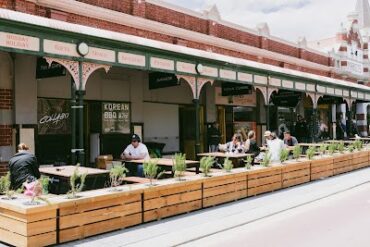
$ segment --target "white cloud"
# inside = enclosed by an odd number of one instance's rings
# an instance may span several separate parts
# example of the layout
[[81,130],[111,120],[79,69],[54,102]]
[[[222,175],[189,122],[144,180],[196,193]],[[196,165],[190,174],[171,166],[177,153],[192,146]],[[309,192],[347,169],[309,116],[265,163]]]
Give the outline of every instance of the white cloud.
[[272,35],[295,42],[300,37],[304,36],[309,40],[313,40],[330,37],[334,36],[339,29],[341,22],[346,22],[347,15],[355,9],[356,0],[166,0],[166,1],[199,11],[208,5],[216,4],[220,12],[223,19],[246,27],[253,28],[259,23],[264,22],[268,23]]

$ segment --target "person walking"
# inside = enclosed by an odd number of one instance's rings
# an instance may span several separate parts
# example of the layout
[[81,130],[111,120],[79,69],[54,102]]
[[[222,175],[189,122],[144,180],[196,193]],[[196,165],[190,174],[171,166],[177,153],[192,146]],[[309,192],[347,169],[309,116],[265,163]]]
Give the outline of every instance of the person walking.
[[219,130],[219,125],[216,123],[218,122],[213,122],[210,128],[208,128],[208,130],[207,134],[208,138],[209,152],[217,152],[218,150],[218,146],[220,143],[221,138],[221,134]]

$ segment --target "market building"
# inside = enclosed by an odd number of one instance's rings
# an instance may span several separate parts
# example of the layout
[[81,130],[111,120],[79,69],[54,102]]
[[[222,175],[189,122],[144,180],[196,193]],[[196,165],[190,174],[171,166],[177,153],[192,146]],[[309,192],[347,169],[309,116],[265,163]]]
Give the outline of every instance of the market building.
[[[370,99],[370,89],[368,85],[369,62],[368,53],[368,39],[360,35],[359,22],[364,15],[368,19],[368,1],[359,1],[356,14],[352,14],[351,27],[336,38],[343,38],[337,51],[329,52],[312,48],[304,38],[295,43],[271,36],[267,24],[258,25],[255,30],[224,21],[215,6],[200,13],[156,0],[99,1],[93,0],[76,1],[72,0],[1,0],[0,5],[0,138],[1,172],[6,171],[7,161],[15,151],[16,143],[25,142],[31,146],[42,164],[65,163],[93,163],[99,154],[112,154],[116,158],[129,142],[132,133],[138,133],[146,143],[164,143],[164,153],[184,152],[193,159],[196,153],[207,148],[206,128],[208,124],[217,121],[220,125],[224,143],[236,131],[242,128],[256,130],[261,144],[263,132],[267,129],[277,130],[283,119],[292,128],[299,113],[311,122],[310,137],[315,138],[318,120],[324,115],[333,116],[325,122],[331,125],[332,137],[335,137],[336,114],[341,112],[344,120],[356,116],[362,127],[361,133],[367,136],[367,103]],[[357,48],[355,57],[347,51]]]

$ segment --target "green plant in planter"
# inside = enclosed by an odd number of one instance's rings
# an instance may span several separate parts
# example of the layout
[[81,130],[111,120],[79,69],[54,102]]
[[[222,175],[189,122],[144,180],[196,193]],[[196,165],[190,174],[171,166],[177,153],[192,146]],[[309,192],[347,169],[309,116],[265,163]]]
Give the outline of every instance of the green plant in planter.
[[47,195],[49,192],[49,184],[50,178],[47,176],[42,175],[39,180],[40,180],[40,183],[42,187],[42,194]]
[[361,151],[363,147],[363,142],[360,140],[356,140],[353,144],[355,148],[359,151]]
[[345,149],[345,145],[343,141],[342,140],[339,144],[338,142],[337,149],[340,153],[343,153]]
[[126,175],[129,171],[126,167],[120,164],[121,165],[114,165],[111,169],[109,174],[110,178],[110,184],[112,188],[116,187],[120,185],[122,180]]
[[337,145],[335,144],[330,144],[328,148],[328,151],[330,155],[333,155],[335,152],[337,148]]
[[225,160],[224,158],[224,162],[222,166],[219,167],[225,170],[225,172],[231,173],[229,172],[231,172],[233,168],[233,164],[231,160],[228,159],[230,158],[226,158]]
[[271,162],[271,155],[270,153],[266,153],[261,163],[262,166],[265,167],[269,167]]
[[178,178],[179,181],[181,181],[182,177],[183,177],[187,167],[186,166],[186,154],[181,154],[176,154],[175,155],[172,160],[173,164],[173,168],[174,176]]
[[200,163],[200,168],[205,177],[208,177],[210,172],[210,170],[215,162],[215,158],[210,156],[206,157],[201,158]]
[[349,145],[348,147],[348,151],[351,153],[353,153],[355,149],[354,145]]
[[253,156],[249,155],[251,156],[246,156],[248,157],[244,160],[245,164],[245,168],[248,170],[250,170],[252,166],[253,158]]
[[302,148],[298,145],[296,145],[293,150],[293,158],[297,160],[298,162],[298,158],[299,160],[301,153],[302,155]]
[[289,150],[285,148],[283,149],[282,150],[280,154],[280,159],[281,163],[283,163],[288,160],[289,156]]
[[312,160],[316,152],[316,148],[312,146],[310,146],[306,151],[307,158],[310,160]]
[[73,173],[71,177],[70,178],[70,185],[71,189],[70,190],[67,194],[67,198],[69,199],[73,199],[78,197],[77,194],[78,193],[82,191],[84,186],[87,174],[88,173],[80,174],[79,171],[80,164],[77,164]]
[[5,197],[1,199],[7,200],[11,200],[16,199],[15,194],[18,193],[22,193],[23,189],[21,188],[17,190],[16,191],[11,189],[11,182],[10,177],[10,173],[9,171],[6,175],[1,177],[0,180],[0,194],[6,195],[5,196]]
[[324,155],[328,148],[329,147],[325,144],[323,144],[319,147],[319,151],[322,157]]
[[153,179],[161,177],[164,172],[159,172],[158,161],[157,159],[150,159],[143,164],[144,176],[150,180],[150,182],[149,186],[155,186],[155,184],[153,184]]

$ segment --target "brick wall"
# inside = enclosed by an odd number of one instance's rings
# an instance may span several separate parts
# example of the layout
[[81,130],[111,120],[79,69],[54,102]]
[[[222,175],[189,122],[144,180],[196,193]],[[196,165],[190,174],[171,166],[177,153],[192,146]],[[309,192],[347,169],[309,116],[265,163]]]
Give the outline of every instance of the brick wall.
[[12,146],[12,126],[8,125],[0,125],[0,146]]
[[0,162],[0,176],[1,176],[5,175],[8,171],[8,163],[6,162]]
[[[222,25],[216,22],[202,19],[172,10],[137,0],[78,0],[81,2],[98,6],[129,14],[135,15],[152,20],[210,35],[239,43],[257,47],[293,57],[298,57],[311,62],[328,66],[332,66],[332,60],[328,57],[324,56],[307,51],[279,42],[250,33]],[[280,61],[272,59],[260,58],[250,54],[233,51],[214,46],[211,46],[187,40],[179,39],[178,37],[142,30],[97,19],[68,13],[64,13],[67,22],[89,26],[133,35],[203,50],[250,60],[257,61],[281,67],[285,67],[324,76],[331,76],[331,73],[314,69],[310,69],[302,67],[287,65]],[[38,6],[34,3],[23,0],[0,0],[0,7],[12,9],[22,12],[48,17],[61,16],[63,13],[56,15],[51,14],[52,10]]]
[[8,89],[0,89],[0,109],[4,110],[8,110],[13,108],[13,101],[12,90]]

